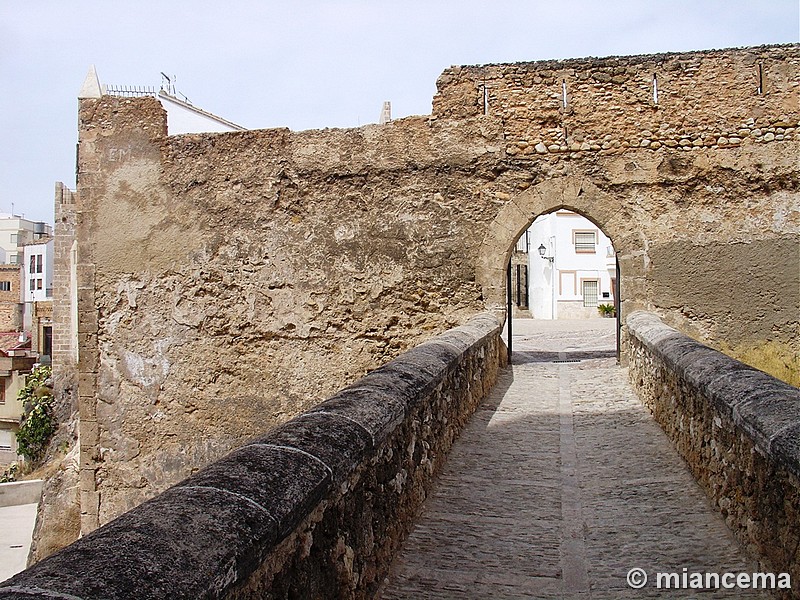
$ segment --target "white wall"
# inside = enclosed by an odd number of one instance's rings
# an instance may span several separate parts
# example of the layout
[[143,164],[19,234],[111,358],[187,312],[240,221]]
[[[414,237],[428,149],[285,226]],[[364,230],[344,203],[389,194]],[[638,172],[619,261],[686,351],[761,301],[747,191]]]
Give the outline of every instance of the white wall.
[[[22,264],[23,268],[23,280],[22,284],[23,302],[27,303],[37,301],[43,301],[48,299],[47,293],[48,289],[52,292],[53,258],[53,239],[43,244],[29,244],[24,247],[23,260]],[[38,270],[38,261],[33,273],[31,271],[31,256],[42,256],[42,268],[40,273]],[[31,290],[31,280],[35,281],[33,290]],[[41,281],[41,288],[39,288],[38,281]]]
[[237,128],[226,124],[220,120],[215,118],[211,115],[206,115],[178,103],[163,95],[159,95],[159,99],[167,113],[167,126],[169,135],[175,135],[191,133],[208,133],[237,131]]
[[[533,317],[541,319],[566,318],[592,318],[600,316],[596,307],[584,307],[582,281],[587,280],[597,280],[599,284],[598,295],[598,304],[614,302],[612,284],[615,271],[615,260],[610,239],[590,221],[578,214],[567,211],[558,211],[537,218],[529,229],[531,251],[529,255],[530,267],[530,304]],[[595,253],[578,253],[575,248],[574,235],[576,231],[596,232]],[[546,256],[555,257],[552,262],[541,258],[537,249],[543,244],[546,249]]]

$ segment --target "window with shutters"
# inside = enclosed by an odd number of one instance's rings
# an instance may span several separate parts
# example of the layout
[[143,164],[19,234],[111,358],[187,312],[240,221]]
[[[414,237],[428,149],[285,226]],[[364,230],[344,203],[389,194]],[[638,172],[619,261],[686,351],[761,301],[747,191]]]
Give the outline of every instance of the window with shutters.
[[595,231],[573,231],[573,237],[575,252],[581,254],[592,253],[592,254],[596,252],[597,236]]
[[515,249],[518,252],[523,252],[527,253],[529,244],[529,232],[526,230],[521,236],[517,242]]
[[583,304],[584,307],[597,307],[598,303],[598,280],[582,280]]

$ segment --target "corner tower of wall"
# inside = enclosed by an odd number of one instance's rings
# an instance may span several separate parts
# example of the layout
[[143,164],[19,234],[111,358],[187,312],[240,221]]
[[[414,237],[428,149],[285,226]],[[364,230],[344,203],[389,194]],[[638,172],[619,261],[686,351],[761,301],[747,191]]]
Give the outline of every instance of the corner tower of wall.
[[77,410],[77,373],[78,351],[77,324],[77,288],[75,282],[77,259],[76,220],[76,196],[60,181],[55,187],[55,225],[53,289],[53,326],[52,355],[54,390],[63,414],[62,419]]
[[[79,343],[78,368],[78,399],[80,419],[80,497],[81,533],[87,533],[99,527],[100,493],[97,488],[97,472],[100,459],[100,425],[98,421],[98,375],[100,363],[98,344],[98,307],[96,301],[96,271],[94,242],[97,238],[116,235],[107,229],[108,222],[100,219],[101,201],[106,201],[105,208],[115,201],[108,189],[110,179],[132,162],[149,161],[158,162],[158,141],[167,136],[166,113],[156,99],[151,98],[129,99],[104,95],[79,99],[78,185],[79,205],[75,227],[77,246],[77,262],[73,269],[77,303],[75,318]],[[135,218],[134,214],[122,218]]]

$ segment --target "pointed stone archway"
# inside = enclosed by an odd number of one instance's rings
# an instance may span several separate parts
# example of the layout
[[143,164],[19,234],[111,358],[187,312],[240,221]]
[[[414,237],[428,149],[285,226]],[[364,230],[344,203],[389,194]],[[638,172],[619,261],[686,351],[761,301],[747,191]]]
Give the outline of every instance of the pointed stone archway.
[[624,323],[624,316],[633,310],[646,307],[646,300],[643,294],[638,294],[636,290],[643,290],[646,259],[646,241],[637,228],[635,220],[628,216],[631,212],[620,210],[620,200],[601,190],[587,177],[576,175],[567,175],[562,177],[543,181],[510,198],[490,225],[480,247],[476,269],[476,280],[481,286],[487,308],[498,313],[506,314],[506,270],[516,241],[537,216],[561,209],[567,209],[578,213],[590,220],[612,239],[616,250],[620,269],[617,285],[625,302],[620,304],[619,320]]

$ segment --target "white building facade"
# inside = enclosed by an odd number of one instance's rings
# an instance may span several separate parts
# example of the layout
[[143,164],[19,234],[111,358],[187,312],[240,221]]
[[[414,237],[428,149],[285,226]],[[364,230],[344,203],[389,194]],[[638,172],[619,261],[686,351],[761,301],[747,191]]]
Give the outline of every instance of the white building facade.
[[0,213],[0,254],[3,258],[3,264],[22,264],[23,259],[22,252],[22,247],[27,244],[46,237],[52,236],[52,227],[46,223],[30,221],[21,216],[5,213]]
[[529,269],[529,306],[532,318],[543,319],[592,318],[601,316],[598,304],[615,304],[616,272],[616,256],[611,240],[593,223],[579,214],[566,210],[560,210],[537,218],[527,232]]
[[23,248],[23,286],[22,291],[24,304],[52,299],[53,276],[54,242],[52,238],[43,242],[27,244]]

